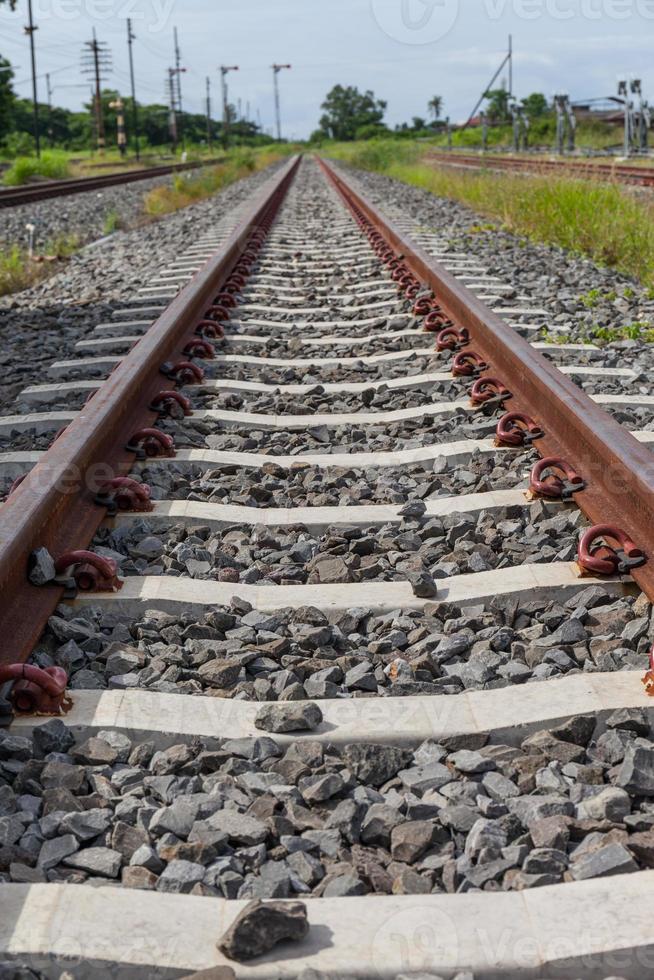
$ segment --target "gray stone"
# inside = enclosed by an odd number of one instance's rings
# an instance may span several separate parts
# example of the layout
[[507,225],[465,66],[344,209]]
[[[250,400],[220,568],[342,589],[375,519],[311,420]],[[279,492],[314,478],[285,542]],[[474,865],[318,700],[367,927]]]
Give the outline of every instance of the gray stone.
[[82,850],[65,858],[63,864],[87,872],[92,875],[96,875],[109,878],[117,878],[122,862],[121,854],[109,848],[103,847],[90,847]]
[[159,878],[156,887],[157,891],[175,893],[187,894],[191,892],[195,885],[200,883],[205,875],[205,869],[202,865],[189,861],[177,859],[169,862]]
[[332,797],[341,792],[344,787],[344,783],[342,777],[337,773],[330,772],[322,775],[307,776],[301,779],[298,784],[298,788],[303,798],[307,803],[322,802]]
[[394,827],[391,832],[391,853],[394,860],[410,864],[414,862],[426,852],[431,845],[434,837],[434,823],[430,821],[409,821]]
[[260,709],[255,718],[255,726],[262,730],[274,733],[284,733],[296,731],[313,731],[322,723],[322,712],[318,706],[311,702],[272,703],[265,705]]
[[582,801],[577,807],[577,815],[578,819],[605,820],[616,822],[621,822],[626,815],[631,812],[631,801],[628,793],[624,790],[617,787],[606,787],[601,792]]
[[455,779],[454,774],[445,766],[439,763],[431,763],[426,765],[413,767],[399,772],[398,775],[404,786],[413,792],[421,793],[440,788]]
[[237,916],[231,925],[218,942],[218,948],[229,958],[238,961],[246,961],[262,955],[275,947],[279,942],[286,941],[297,942],[304,938],[309,930],[306,907],[302,902],[263,902],[256,900],[249,903]]
[[361,879],[354,873],[349,873],[332,878],[325,887],[322,893],[323,897],[328,898],[333,898],[360,895],[366,894],[367,890],[365,885]]
[[379,786],[391,779],[410,761],[410,753],[397,747],[372,743],[354,743],[347,746],[342,753],[343,760],[349,769],[359,781],[374,786]]
[[50,553],[45,547],[40,547],[32,552],[29,559],[29,568],[28,577],[30,582],[36,586],[42,586],[56,578],[56,570],[54,561]]
[[263,843],[268,835],[268,831],[264,823],[254,817],[231,810],[222,810],[209,817],[207,822],[211,828],[227,834],[229,838],[239,844],[247,846]]
[[637,865],[630,853],[622,844],[614,843],[601,848],[593,853],[582,855],[570,865],[570,872],[574,880],[582,880],[590,878],[614,875],[632,872],[637,870]]
[[32,733],[33,743],[44,756],[52,752],[65,753],[76,743],[70,728],[60,719],[54,718],[44,724],[36,726]]
[[403,818],[397,809],[386,804],[377,803],[370,806],[364,817],[361,830],[361,841],[370,845],[384,847],[389,847],[392,829],[402,822]]
[[47,872],[79,849],[79,843],[76,837],[70,833],[61,837],[53,838],[49,840],[45,840],[40,850],[37,861],[38,867]]
[[624,758],[615,780],[616,785],[633,794],[644,796],[654,796],[654,746],[639,740],[632,745],[627,746]]
[[73,834],[80,842],[85,842],[94,838],[105,832],[112,823],[112,810],[97,808],[85,811],[69,813],[62,818],[59,827],[60,833]]
[[468,774],[475,774],[488,772],[496,768],[494,761],[481,753],[465,749],[463,749],[451,754],[448,758],[448,762],[452,763],[459,771]]

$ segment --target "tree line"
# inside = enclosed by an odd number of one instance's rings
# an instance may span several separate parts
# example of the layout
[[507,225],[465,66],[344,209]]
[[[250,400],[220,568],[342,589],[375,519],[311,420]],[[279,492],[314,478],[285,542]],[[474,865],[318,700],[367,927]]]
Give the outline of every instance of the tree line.
[[[35,148],[33,101],[18,97],[12,87],[13,71],[8,60],[0,56],[0,148],[8,156],[28,154]],[[96,139],[94,107],[91,96],[80,112],[39,103],[39,133],[41,145],[73,151],[81,151],[95,146]],[[161,147],[170,142],[170,108],[164,104],[145,104],[138,102],[138,121],[142,147]],[[235,143],[264,144],[272,141],[254,122],[237,118],[234,106],[228,106],[230,141]],[[190,144],[206,143],[209,135],[206,115],[185,112],[177,117],[180,137]],[[119,93],[115,90],[106,88],[101,93],[102,112],[107,146],[115,145],[117,140],[117,114],[110,104],[118,99]],[[129,138],[133,137],[133,103],[131,98],[121,95]],[[222,121],[211,119],[211,141],[220,142],[223,136]]]
[[[328,139],[347,141],[394,135],[401,136],[428,136],[442,130],[447,123],[442,118],[444,102],[440,95],[434,95],[427,103],[428,118],[414,116],[410,123],[399,124],[391,130],[384,121],[388,102],[376,98],[375,94],[370,90],[362,92],[354,86],[335,85],[327,95],[321,106],[322,113],[318,127],[311,136],[312,143]],[[490,123],[497,125],[509,122],[511,118],[509,107],[510,95],[504,88],[486,92],[487,103],[486,114]],[[540,93],[534,93],[520,102],[531,119],[547,116],[550,110],[546,97]]]

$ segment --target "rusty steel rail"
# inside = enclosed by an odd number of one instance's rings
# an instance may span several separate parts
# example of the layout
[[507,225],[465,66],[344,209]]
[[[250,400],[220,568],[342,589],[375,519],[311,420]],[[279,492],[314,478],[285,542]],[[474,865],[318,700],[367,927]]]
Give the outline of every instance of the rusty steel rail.
[[580,388],[495,314],[441,265],[406,236],[339,172],[321,159],[322,167],[351,209],[360,211],[372,224],[417,279],[432,291],[439,306],[456,326],[467,329],[470,337],[462,352],[475,352],[488,366],[478,377],[498,379],[512,394],[509,411],[526,413],[545,433],[532,444],[543,458],[559,457],[567,461],[588,485],[574,496],[576,503],[594,525],[615,525],[623,530],[646,555],[645,565],[632,571],[633,578],[650,599],[654,599],[654,455],[628,431],[592,401]]
[[28,186],[0,188],[0,208],[21,205],[56,197],[94,191],[113,186],[166,176],[181,171],[194,170],[222,162],[219,160],[166,165],[120,173],[106,174],[84,178],[77,178],[54,181],[44,181]]
[[453,152],[430,152],[423,162],[428,164],[432,162],[448,166],[479,170],[513,171],[536,176],[544,172],[559,172],[561,176],[576,177],[589,180],[624,183],[646,187],[654,185],[654,167],[639,167],[617,163],[596,163],[588,161],[563,159],[559,161],[535,156],[531,159],[487,154],[475,155]]
[[121,362],[17,488],[0,507],[0,665],[22,662],[28,657],[63,593],[60,585],[33,586],[28,579],[28,560],[33,550],[44,546],[54,558],[87,547],[107,511],[94,500],[101,483],[130,472],[135,456],[126,446],[135,432],[157,419],[157,413],[149,407],[161,390],[175,386],[161,372],[162,365],[172,359],[187,360],[181,352],[188,341],[197,336],[193,333],[244,251],[252,233],[271,220],[283,200],[300,162],[295,156],[259,190],[237,228],[212,259],[194,277]]

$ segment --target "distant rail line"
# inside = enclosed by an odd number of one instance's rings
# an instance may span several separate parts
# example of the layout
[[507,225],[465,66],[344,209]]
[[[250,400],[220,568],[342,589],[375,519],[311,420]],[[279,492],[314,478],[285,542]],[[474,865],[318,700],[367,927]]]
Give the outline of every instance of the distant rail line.
[[428,161],[460,168],[515,171],[527,174],[536,174],[544,172],[564,172],[583,179],[616,181],[620,183],[642,186],[654,186],[654,167],[649,168],[617,163],[597,163],[589,161],[571,160],[556,160],[537,157],[530,159],[506,156],[493,156],[486,154],[466,154],[455,152],[429,153]]
[[165,176],[177,172],[197,169],[219,161],[208,161],[166,165],[128,172],[105,174],[96,176],[44,182],[27,186],[0,188],[0,208],[16,206],[57,197],[100,190],[108,187]]

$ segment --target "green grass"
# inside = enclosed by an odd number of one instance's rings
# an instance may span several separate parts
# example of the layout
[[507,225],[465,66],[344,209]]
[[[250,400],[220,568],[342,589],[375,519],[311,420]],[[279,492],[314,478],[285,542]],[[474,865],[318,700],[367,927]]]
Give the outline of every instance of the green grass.
[[225,163],[203,169],[200,173],[194,173],[189,176],[182,174],[174,175],[169,185],[155,188],[144,197],[144,212],[151,217],[156,217],[176,211],[211,196],[230,184],[262,169],[295,151],[291,146],[271,149],[258,150],[238,148],[229,152]]
[[638,280],[654,289],[654,206],[647,199],[638,199],[616,183],[597,183],[557,175],[530,176],[494,173],[486,170],[463,171],[429,165],[421,161],[421,149],[417,146],[409,147],[388,141],[378,141],[376,146],[360,144],[337,144],[322,151],[362,169],[374,170],[442,197],[463,202],[479,214],[498,221],[504,229],[534,241],[561,247]]
[[105,236],[109,236],[122,228],[122,220],[116,210],[112,208],[105,216],[103,226],[103,233]]
[[[598,324],[594,324],[583,328],[576,338],[576,342],[599,345],[600,347],[613,342],[626,339],[637,340],[648,343],[654,343],[654,329],[649,322],[636,322],[618,327],[603,327]],[[544,330],[541,335],[542,340],[554,345],[569,343],[569,338],[565,333],[551,332]]]
[[61,235],[46,244],[41,254],[30,257],[27,250],[17,245],[13,245],[0,251],[0,296],[18,292],[46,278],[59,268],[61,264],[79,249],[79,239],[73,235]]
[[6,172],[3,181],[6,185],[15,186],[25,184],[36,176],[51,179],[64,179],[70,176],[70,169],[67,155],[54,151],[45,151],[40,158],[32,157],[18,157]]

